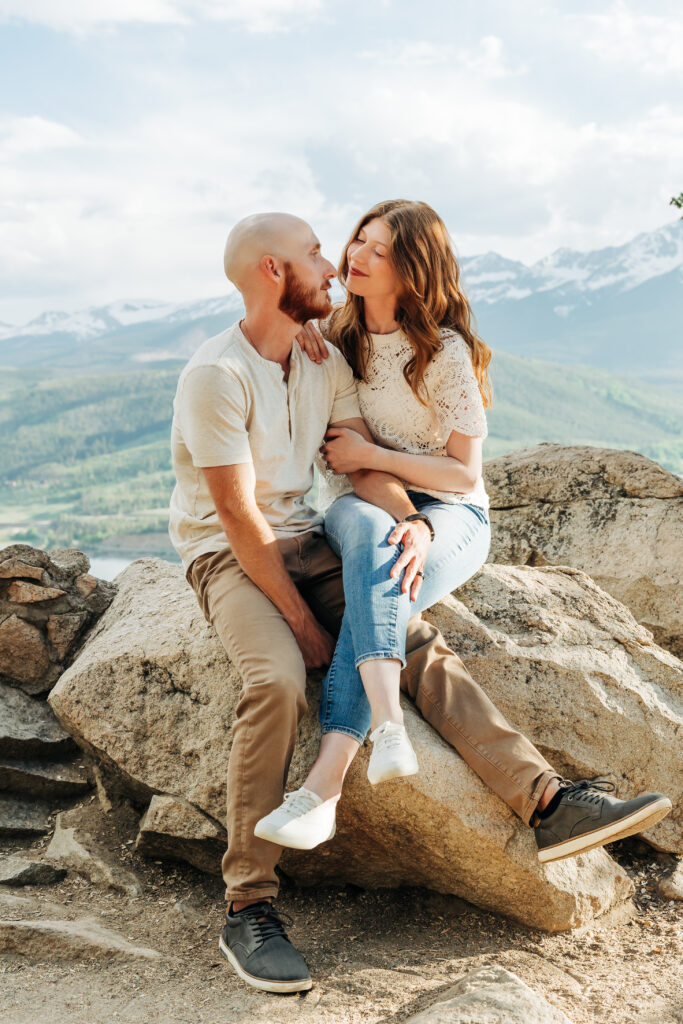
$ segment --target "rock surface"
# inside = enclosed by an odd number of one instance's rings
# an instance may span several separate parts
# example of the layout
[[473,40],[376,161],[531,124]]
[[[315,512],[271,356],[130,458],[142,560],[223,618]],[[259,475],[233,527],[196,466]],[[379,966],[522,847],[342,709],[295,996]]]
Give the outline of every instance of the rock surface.
[[75,653],[85,633],[112,600],[116,586],[95,578],[88,573],[89,561],[82,552],[71,549],[57,549],[47,552],[22,544],[15,544],[0,550],[0,680],[21,688],[28,694],[45,693],[56,680]]
[[647,631],[637,624],[628,610],[577,569],[550,567],[535,568],[487,565],[475,578],[427,614],[457,650],[469,670],[511,722],[529,736],[563,776],[576,779],[608,774],[621,798],[645,791],[663,792],[673,800],[673,812],[643,836],[657,848],[673,852],[683,850],[683,746],[680,741],[683,722],[683,663],[653,643]]
[[72,738],[59,723],[50,707],[43,702],[29,697],[16,688],[0,683],[0,751],[3,757],[26,757],[57,758],[75,752],[76,746]]
[[544,444],[516,451],[486,463],[484,473],[491,504],[492,542],[489,562],[538,565],[568,565],[584,570],[604,589],[629,607],[636,619],[652,633],[658,643],[683,658],[683,602],[680,597],[683,580],[683,480],[637,453],[587,447]]
[[468,974],[452,987],[447,999],[437,1002],[424,1011],[408,1019],[408,1024],[571,1024],[569,1018],[559,1009],[550,1005],[543,996],[535,992],[513,973],[501,967],[486,967]]
[[51,804],[40,801],[33,801],[12,795],[0,793],[0,836],[39,836],[45,834],[49,829],[49,819],[52,812]]
[[38,885],[46,885],[53,884],[61,880],[66,874],[65,869],[60,869],[51,864],[41,861],[28,859],[21,856],[8,856],[0,859],[0,885],[13,886]]
[[102,845],[95,836],[101,814],[99,806],[90,804],[57,814],[54,836],[45,852],[45,859],[72,870],[86,878],[93,884],[103,888],[121,892],[128,896],[139,897],[143,891],[142,884],[137,876],[122,865],[116,855]]
[[151,960],[159,959],[160,954],[152,949],[132,944],[116,933],[90,920],[70,921],[54,921],[24,920],[12,921],[0,920],[0,951],[6,954],[16,954],[41,959],[72,960],[90,958],[103,959],[107,961],[136,959]]
[[226,831],[186,801],[171,796],[154,796],[147,811],[140,823],[140,830],[135,846],[136,851],[144,856],[182,860],[209,874],[220,875],[221,860],[227,844]]
[[39,760],[19,759],[4,759],[0,760],[0,790],[29,793],[34,796],[47,798],[54,797],[66,798],[83,794],[91,788],[86,768],[83,764],[73,763],[47,763]]
[[[132,798],[146,802],[159,793],[181,797],[214,820],[224,823],[225,778],[231,727],[241,682],[177,568],[155,559],[137,561],[118,578],[119,592],[72,666],[64,674],[48,699],[62,722],[111,772],[116,772]],[[374,792],[365,779],[367,749],[354,762],[340,807],[338,833],[334,841],[306,856],[289,851],[282,866],[301,881],[343,880],[370,886],[420,885],[461,896],[477,904],[551,931],[585,923],[629,897],[633,889],[624,872],[602,851],[544,867],[538,864],[533,836],[414,711],[407,706],[408,725],[422,766],[421,775]],[[311,710],[303,721],[288,786],[299,786],[317,750],[319,735],[315,709],[317,684],[310,684]]]
[[683,900],[683,860],[679,860],[674,865],[672,870],[657,880],[656,886],[659,893],[664,899],[680,901]]

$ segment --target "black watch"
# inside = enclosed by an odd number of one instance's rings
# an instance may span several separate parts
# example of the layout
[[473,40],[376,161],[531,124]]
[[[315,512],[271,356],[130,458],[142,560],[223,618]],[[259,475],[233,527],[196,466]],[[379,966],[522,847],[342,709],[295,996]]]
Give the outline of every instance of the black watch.
[[430,538],[433,542],[435,535],[434,528],[430,519],[424,512],[417,512],[406,516],[405,516],[403,521],[408,522],[417,521],[419,520],[424,522],[427,526],[430,532]]

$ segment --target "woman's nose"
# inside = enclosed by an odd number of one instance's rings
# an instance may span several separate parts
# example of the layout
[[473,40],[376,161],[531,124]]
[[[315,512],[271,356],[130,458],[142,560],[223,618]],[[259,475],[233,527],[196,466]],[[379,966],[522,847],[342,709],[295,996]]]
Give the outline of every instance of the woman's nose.
[[349,259],[355,262],[363,262],[365,258],[365,251],[366,243],[359,243],[355,249],[349,253]]

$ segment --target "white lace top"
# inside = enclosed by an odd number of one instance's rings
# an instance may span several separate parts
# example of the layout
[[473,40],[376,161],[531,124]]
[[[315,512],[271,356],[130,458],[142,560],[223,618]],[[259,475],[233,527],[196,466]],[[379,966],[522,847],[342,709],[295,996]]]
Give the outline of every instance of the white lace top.
[[[418,401],[403,374],[403,368],[413,354],[412,346],[401,330],[385,335],[372,334],[372,353],[368,363],[366,380],[357,382],[360,411],[375,441],[383,446],[411,454],[447,456],[446,441],[453,430],[474,437],[487,437],[487,426],[484,408],[467,344],[461,336],[450,330],[442,330],[443,349],[437,353],[427,367],[424,378],[429,398],[428,407]],[[321,458],[317,465],[320,472],[318,506],[324,511],[337,496],[352,490],[348,477],[332,474]],[[481,475],[473,490],[466,494],[429,489],[404,482],[407,487],[429,494],[446,503],[470,503],[488,509],[488,499]]]

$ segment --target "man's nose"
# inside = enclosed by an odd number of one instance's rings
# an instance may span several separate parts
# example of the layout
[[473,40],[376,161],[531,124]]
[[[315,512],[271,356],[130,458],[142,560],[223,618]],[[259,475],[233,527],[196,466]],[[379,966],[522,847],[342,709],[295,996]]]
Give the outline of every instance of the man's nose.
[[327,278],[332,278],[336,276],[336,268],[329,260],[325,260],[327,265],[324,275]]

